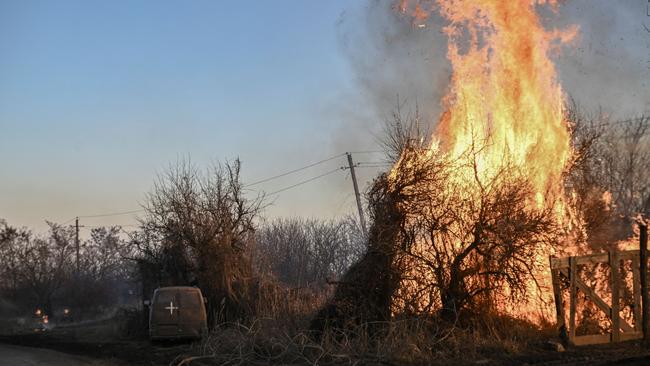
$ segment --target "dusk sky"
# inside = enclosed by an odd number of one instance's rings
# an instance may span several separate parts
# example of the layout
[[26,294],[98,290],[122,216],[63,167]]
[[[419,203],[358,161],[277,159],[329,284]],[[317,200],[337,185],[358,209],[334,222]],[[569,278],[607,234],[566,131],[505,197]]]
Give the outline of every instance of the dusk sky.
[[[243,161],[243,183],[255,181],[348,151],[378,151],[376,139],[391,105],[383,96],[410,95],[399,82],[382,82],[388,72],[426,83],[411,100],[430,106],[434,119],[445,84],[444,52],[419,41],[417,47],[435,51],[435,57],[417,65],[431,65],[431,72],[421,76],[379,49],[382,21],[372,17],[390,13],[390,3],[370,1],[128,1],[0,1],[0,217],[13,225],[45,230],[45,220],[64,223],[75,217],[138,210],[157,173],[188,155],[198,167],[238,157]],[[558,25],[579,24],[580,39],[558,58],[558,72],[566,91],[590,109],[600,105],[619,118],[647,112],[650,105],[650,30],[650,9],[647,0],[617,1],[570,1],[560,8],[556,21]],[[352,184],[345,170],[273,196],[264,216],[300,216],[329,218],[355,212]],[[344,156],[295,174],[252,187],[251,196],[258,190],[272,192],[346,165]],[[135,224],[133,214],[81,219],[83,225]],[[378,169],[359,169],[360,186],[365,187]],[[362,153],[353,155],[358,162],[382,161],[382,154]],[[418,53],[399,55],[417,60],[426,59]]]

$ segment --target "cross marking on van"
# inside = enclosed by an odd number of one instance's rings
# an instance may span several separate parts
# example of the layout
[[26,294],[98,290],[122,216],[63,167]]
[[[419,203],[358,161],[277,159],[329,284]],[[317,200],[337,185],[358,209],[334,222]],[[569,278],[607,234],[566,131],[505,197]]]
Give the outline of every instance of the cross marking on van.
[[169,307],[165,307],[165,309],[169,309],[170,311],[170,315],[173,315],[173,311],[179,309],[178,307],[174,307],[173,302],[174,301],[170,301],[170,305]]

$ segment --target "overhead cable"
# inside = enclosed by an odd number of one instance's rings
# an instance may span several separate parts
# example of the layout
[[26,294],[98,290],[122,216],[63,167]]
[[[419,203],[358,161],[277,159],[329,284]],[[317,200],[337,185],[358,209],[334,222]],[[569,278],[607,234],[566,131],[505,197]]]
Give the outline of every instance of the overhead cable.
[[248,187],[263,183],[272,180],[292,174],[302,170],[304,170],[323,163],[336,159],[345,155],[345,152],[319,161],[305,166],[288,171],[271,177],[259,180],[249,184],[244,185],[244,187]]

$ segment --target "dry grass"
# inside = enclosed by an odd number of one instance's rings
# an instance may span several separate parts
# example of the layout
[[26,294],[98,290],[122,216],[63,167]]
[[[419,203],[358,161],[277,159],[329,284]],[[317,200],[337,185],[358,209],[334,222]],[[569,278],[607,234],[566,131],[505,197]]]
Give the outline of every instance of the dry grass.
[[[435,319],[411,319],[362,325],[344,330],[331,328],[319,335],[291,326],[281,320],[259,319],[247,326],[240,324],[223,324],[214,329],[202,345],[202,357],[186,360],[185,364],[254,365],[282,364],[287,365],[346,365],[369,364],[406,365],[432,364],[436,365],[466,363],[470,364],[480,360],[493,359],[497,355],[507,358],[521,354],[543,343],[547,338],[530,324],[504,317],[493,317],[488,321],[484,320],[480,322],[470,321],[462,326],[459,321],[453,324],[440,322]],[[184,364],[178,359],[174,365]]]

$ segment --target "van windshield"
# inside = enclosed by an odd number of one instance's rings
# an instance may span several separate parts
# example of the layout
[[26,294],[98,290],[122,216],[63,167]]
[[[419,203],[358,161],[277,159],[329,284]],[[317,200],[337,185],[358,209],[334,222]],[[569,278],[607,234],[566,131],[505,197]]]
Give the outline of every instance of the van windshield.
[[176,292],[174,291],[170,291],[166,290],[168,291],[158,291],[154,300],[154,302],[159,303],[168,303],[174,301],[175,299]]

